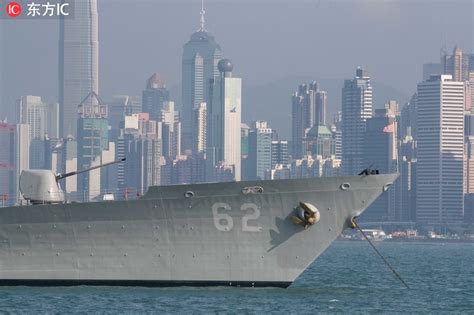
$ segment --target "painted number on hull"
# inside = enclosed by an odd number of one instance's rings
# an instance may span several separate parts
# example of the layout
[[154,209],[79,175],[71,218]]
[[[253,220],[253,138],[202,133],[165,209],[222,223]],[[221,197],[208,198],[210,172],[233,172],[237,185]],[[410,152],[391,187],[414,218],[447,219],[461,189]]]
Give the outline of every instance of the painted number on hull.
[[[231,208],[229,204],[225,203],[215,203],[212,207],[213,218],[216,229],[220,231],[230,231],[234,227],[233,218],[229,214]],[[242,231],[247,232],[259,232],[263,229],[255,223],[255,224],[249,226],[249,221],[254,221],[258,219],[261,215],[260,210],[256,204],[250,203],[246,203],[241,206],[240,210],[247,212],[242,218]]]

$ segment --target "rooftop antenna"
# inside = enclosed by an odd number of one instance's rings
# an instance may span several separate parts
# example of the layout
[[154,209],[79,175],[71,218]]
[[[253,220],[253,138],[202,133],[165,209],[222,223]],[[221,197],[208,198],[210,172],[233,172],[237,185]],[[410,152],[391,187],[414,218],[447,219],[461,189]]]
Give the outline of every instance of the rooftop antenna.
[[204,4],[204,0],[201,0],[201,7],[200,16],[201,14],[200,21],[200,27],[199,31],[204,32],[206,31],[205,26],[205,13]]

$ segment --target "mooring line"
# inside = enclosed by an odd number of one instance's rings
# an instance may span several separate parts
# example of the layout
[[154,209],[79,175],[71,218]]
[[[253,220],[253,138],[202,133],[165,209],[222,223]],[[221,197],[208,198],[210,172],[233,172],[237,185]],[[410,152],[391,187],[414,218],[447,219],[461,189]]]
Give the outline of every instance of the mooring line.
[[363,231],[356,221],[356,217],[353,217],[351,220],[352,225],[358,229],[374,250],[382,259],[384,262],[398,279],[403,283],[406,288],[411,289],[408,285],[397,272],[390,264],[387,260],[378,250]]

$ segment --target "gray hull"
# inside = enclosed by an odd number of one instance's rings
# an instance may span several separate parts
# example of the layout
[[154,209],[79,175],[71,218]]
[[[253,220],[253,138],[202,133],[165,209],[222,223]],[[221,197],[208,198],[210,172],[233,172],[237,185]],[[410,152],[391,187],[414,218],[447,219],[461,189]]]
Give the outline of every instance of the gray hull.
[[[120,285],[205,285],[288,286],[326,249],[349,224],[351,218],[363,212],[396,178],[396,174],[380,175],[205,184],[159,187],[151,187],[144,197],[137,200],[14,207],[0,209],[0,284],[53,285],[93,284]],[[306,228],[291,221],[299,202],[311,203],[319,209],[320,221]]]

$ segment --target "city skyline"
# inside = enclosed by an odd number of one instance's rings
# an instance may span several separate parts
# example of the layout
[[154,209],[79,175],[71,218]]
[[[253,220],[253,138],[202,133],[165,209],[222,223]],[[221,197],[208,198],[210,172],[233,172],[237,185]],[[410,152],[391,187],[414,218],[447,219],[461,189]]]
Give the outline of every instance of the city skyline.
[[[99,92],[99,59],[98,16],[95,0],[79,1],[76,21],[59,20],[59,118],[56,103],[44,101],[44,96],[30,93],[18,96],[16,112],[18,124],[6,125],[13,143],[14,163],[10,164],[10,155],[2,160],[4,171],[14,167],[16,178],[24,168],[49,169],[59,172],[76,171],[127,157],[129,161],[113,168],[79,175],[76,182],[66,182],[66,194],[76,193],[79,201],[94,200],[112,189],[123,190],[126,197],[130,188],[137,189],[137,196],[144,193],[149,186],[222,181],[236,181],[252,179],[282,179],[363,174],[373,172],[391,173],[402,171],[402,179],[367,211],[365,218],[375,221],[413,219],[424,223],[461,222],[464,218],[464,198],[472,197],[467,190],[471,169],[464,169],[464,147],[469,140],[463,133],[464,116],[471,112],[474,81],[474,54],[457,46],[445,51],[438,61],[423,60],[417,65],[420,77],[409,102],[393,91],[384,94],[387,98],[383,104],[376,104],[374,95],[384,90],[373,85],[372,72],[362,63],[353,67],[356,73],[340,80],[338,92],[315,77],[307,83],[300,82],[285,97],[285,110],[292,117],[283,124],[274,124],[271,117],[287,115],[275,109],[268,110],[254,119],[241,115],[245,109],[254,109],[255,104],[242,96],[250,89],[241,83],[248,79],[233,70],[232,50],[225,54],[218,38],[207,30],[205,8],[202,3],[198,27],[187,42],[183,41],[181,60],[182,91],[167,88],[167,78],[158,72],[143,77],[141,89],[131,94],[121,91],[113,95],[111,102],[104,101]],[[458,90],[455,102],[443,94],[451,91],[451,87],[433,92],[430,84],[437,78],[443,82],[454,81]],[[424,125],[440,107],[439,117],[429,123],[439,122],[446,134],[436,138],[433,129]],[[437,185],[441,200],[434,204],[429,184]],[[433,143],[443,151],[438,160],[439,166],[431,169],[435,152]],[[263,105],[270,106],[274,96],[267,89]],[[452,127],[454,114],[462,126]],[[435,204],[439,207],[437,217],[433,211]],[[291,126],[291,138],[284,130]],[[431,178],[439,168],[441,176]],[[432,101],[439,95],[440,102]],[[70,128],[77,130],[76,137]],[[406,211],[403,205],[410,205]]]
[[[469,15],[470,5],[460,1],[430,5],[430,13],[443,23],[434,24],[424,14],[427,4],[414,2],[409,9],[402,2],[375,4],[362,1],[357,3],[333,4],[321,0],[319,4],[305,1],[295,1],[291,7],[284,9],[281,1],[270,8],[263,3],[257,4],[230,2],[226,5],[214,1],[206,2],[207,28],[217,39],[222,47],[233,53],[229,56],[239,67],[238,75],[245,78],[244,84],[260,85],[290,76],[311,76],[316,79],[327,78],[342,79],[350,73],[347,69],[364,64],[369,70],[374,80],[399,89],[409,96],[422,76],[418,48],[426,57],[421,62],[438,62],[440,48],[458,46],[467,51],[472,50],[471,31],[472,20]],[[140,2],[140,7],[146,10],[143,19],[130,24],[127,31],[117,24],[119,16],[125,17],[126,2],[118,1],[113,3],[99,3],[100,24],[101,48],[101,97],[109,101],[114,94],[138,95],[143,84],[141,79],[156,71],[162,74],[171,88],[177,86],[181,80],[180,65],[180,52],[185,38],[189,36],[190,31],[199,27],[199,1],[172,3],[164,0],[154,3]],[[26,43],[25,38],[41,51],[58,43],[55,38],[59,28],[57,21],[7,21],[1,20],[5,41],[14,45],[8,48],[3,42],[4,54],[3,58],[10,61],[5,70],[15,82],[15,76],[24,76],[23,87],[7,85],[6,106],[11,107],[19,95],[42,95],[47,102],[55,102],[56,88],[47,83],[56,80],[55,50],[40,56],[33,56],[22,48]],[[265,42],[270,44],[267,48],[255,40],[277,25],[279,34],[289,36],[299,25],[297,14],[313,13],[314,18],[306,21],[318,25],[334,25],[336,31],[342,31],[350,22],[357,22],[357,28],[375,36],[381,36],[376,31],[376,26],[380,21],[375,13],[384,12],[392,8],[397,14],[387,21],[386,36],[373,42],[389,44],[392,48],[381,55],[373,44],[362,42],[354,46],[344,33],[325,41],[332,49],[333,53],[327,54],[302,48],[294,52],[288,61],[279,57],[286,49],[275,35]],[[174,25],[171,34],[164,26],[166,15],[183,16],[183,25]],[[256,16],[268,8],[268,27],[256,28]],[[411,44],[410,49],[414,53],[401,52],[397,41],[403,40],[396,35],[400,32],[410,36],[403,41]],[[148,42],[144,42],[139,38],[147,38],[147,33],[168,44],[158,50]],[[247,51],[237,45],[248,41],[257,46],[255,57],[250,59]],[[433,28],[424,38],[422,47],[414,39],[428,27]],[[230,27],[247,15],[248,25],[240,25],[241,33]],[[160,18],[156,27],[150,28],[149,17],[153,11]],[[337,95],[328,99],[328,111],[333,112],[333,108],[338,106]],[[467,15],[458,17],[452,25],[444,22],[454,13]],[[20,65],[12,53],[13,46],[19,48],[18,54],[23,61]],[[397,24],[401,14],[406,14],[408,24]],[[251,111],[244,109],[244,117],[258,119]],[[179,91],[175,91],[173,95],[180,109]],[[43,77],[46,83],[38,87],[33,84]],[[329,67],[328,58],[337,58],[338,62]],[[236,13],[226,18],[221,13],[229,10]],[[414,27],[411,23],[418,14],[418,23]],[[412,27],[412,32],[402,32],[405,27]],[[292,62],[292,57],[309,62]],[[352,19],[347,16],[346,11],[354,12]],[[248,36],[244,35],[250,27],[254,29]],[[133,47],[141,47],[140,51],[129,51]],[[270,117],[269,122],[274,123],[276,118]],[[284,18],[286,28],[279,21]],[[332,21],[327,17],[336,14]],[[358,47],[363,49],[354,50],[349,47]],[[49,35],[40,37],[38,32]],[[273,49],[275,53],[269,53],[268,49]],[[319,35],[328,38],[324,32]],[[275,50],[275,45],[282,46]],[[124,41],[130,44],[123,46]],[[18,36],[19,32],[26,35]]]

